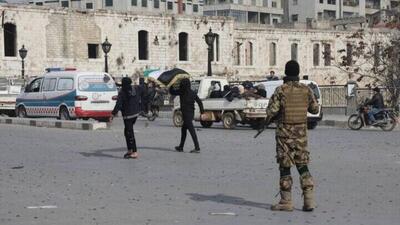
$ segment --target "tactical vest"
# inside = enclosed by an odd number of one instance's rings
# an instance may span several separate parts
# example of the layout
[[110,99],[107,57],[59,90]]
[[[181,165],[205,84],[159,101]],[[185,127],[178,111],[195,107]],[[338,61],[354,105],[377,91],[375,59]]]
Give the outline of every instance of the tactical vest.
[[300,124],[307,123],[307,119],[308,105],[309,102],[308,97],[308,88],[301,85],[300,86],[296,85],[285,85],[282,89],[284,96],[285,101],[283,109],[284,114],[282,122],[288,124]]

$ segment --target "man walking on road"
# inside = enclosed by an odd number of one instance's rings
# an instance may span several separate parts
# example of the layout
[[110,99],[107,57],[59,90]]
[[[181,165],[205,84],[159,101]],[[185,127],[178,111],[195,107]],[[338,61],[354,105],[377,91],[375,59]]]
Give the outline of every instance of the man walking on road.
[[277,163],[279,164],[280,176],[280,191],[281,199],[278,204],[271,206],[271,210],[293,211],[293,205],[291,193],[292,186],[291,167],[295,165],[300,175],[300,182],[303,193],[304,200],[303,211],[311,211],[315,208],[314,193],[314,182],[308,168],[309,158],[309,152],[307,149],[307,112],[314,113],[318,113],[319,109],[318,104],[311,90],[306,85],[299,83],[299,73],[300,69],[299,65],[296,61],[290,60],[285,67],[285,71],[284,84],[278,87],[271,97],[267,110],[267,115],[266,124],[270,123],[273,118],[277,120],[276,141]]
[[189,130],[193,140],[195,148],[190,153],[200,153],[200,148],[195,129],[194,128],[193,123],[195,106],[194,105],[196,101],[199,106],[202,115],[204,111],[202,102],[199,98],[196,93],[191,90],[190,80],[186,78],[181,80],[179,90],[174,89],[172,85],[169,92],[173,95],[179,95],[180,99],[180,107],[183,117],[183,124],[181,130],[181,140],[179,146],[176,146],[175,149],[180,152],[183,152],[183,149],[185,142],[187,134],[187,130]]

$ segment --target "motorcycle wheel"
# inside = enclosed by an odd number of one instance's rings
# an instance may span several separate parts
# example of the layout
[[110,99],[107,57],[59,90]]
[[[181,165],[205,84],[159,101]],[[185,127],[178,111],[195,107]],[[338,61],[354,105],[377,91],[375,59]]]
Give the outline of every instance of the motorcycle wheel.
[[385,124],[379,127],[384,131],[392,131],[396,126],[397,121],[396,120],[393,116],[392,116],[388,117],[388,118]]
[[362,120],[358,114],[354,114],[350,116],[348,120],[348,124],[349,128],[353,130],[357,130],[361,129],[362,125],[363,127]]

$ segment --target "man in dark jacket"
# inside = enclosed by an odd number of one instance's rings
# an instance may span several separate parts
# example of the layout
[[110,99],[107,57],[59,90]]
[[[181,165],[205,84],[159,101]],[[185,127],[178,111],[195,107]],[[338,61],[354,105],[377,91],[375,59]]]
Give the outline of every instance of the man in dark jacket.
[[124,158],[137,158],[138,156],[136,144],[133,127],[141,111],[141,99],[143,90],[138,86],[132,86],[132,80],[126,76],[122,80],[122,87],[118,95],[118,98],[112,114],[114,117],[120,110],[123,117],[125,129],[124,130],[125,137],[128,151],[124,156]]
[[368,101],[366,105],[371,105],[372,107],[368,114],[370,124],[373,125],[376,123],[376,120],[374,116],[375,115],[381,111],[384,107],[384,102],[382,94],[380,93],[380,89],[377,87],[376,87],[372,90],[374,91],[374,95],[372,99],[369,101]]
[[199,98],[196,93],[191,90],[190,80],[186,78],[181,80],[180,86],[178,91],[171,86],[170,90],[171,95],[179,95],[180,99],[180,107],[183,117],[183,124],[181,130],[181,140],[179,146],[176,146],[175,149],[180,152],[182,152],[186,138],[187,130],[189,130],[193,140],[195,148],[190,153],[200,153],[200,148],[195,130],[193,125],[194,113],[195,108],[194,104],[196,101],[200,109],[202,115],[204,111],[202,102]]

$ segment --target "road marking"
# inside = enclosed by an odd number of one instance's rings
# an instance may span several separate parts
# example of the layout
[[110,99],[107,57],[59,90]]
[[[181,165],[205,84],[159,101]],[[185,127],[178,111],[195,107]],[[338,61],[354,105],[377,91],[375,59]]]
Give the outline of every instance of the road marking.
[[43,206],[28,206],[25,208],[30,209],[53,209],[58,208],[57,206],[53,205],[47,205]]

